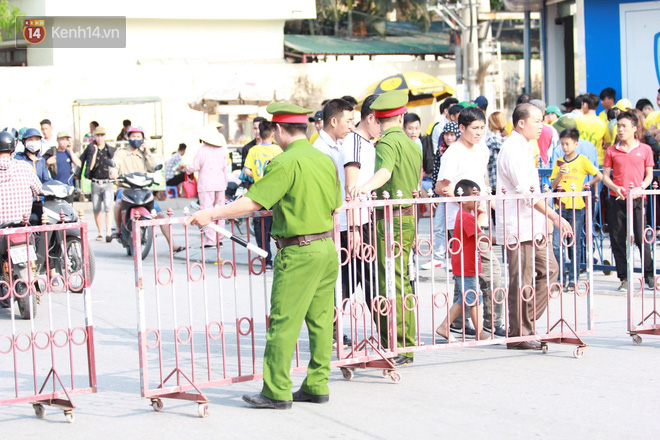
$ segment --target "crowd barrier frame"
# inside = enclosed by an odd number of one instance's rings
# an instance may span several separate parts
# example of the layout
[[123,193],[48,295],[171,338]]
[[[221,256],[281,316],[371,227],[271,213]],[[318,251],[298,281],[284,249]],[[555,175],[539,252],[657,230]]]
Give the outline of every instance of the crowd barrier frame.
[[[11,362],[1,362],[2,366],[12,364],[13,388],[13,397],[0,397],[0,406],[23,403],[31,403],[37,417],[44,418],[46,413],[44,406],[50,406],[62,409],[67,422],[73,423],[75,406],[71,396],[97,392],[97,387],[92,310],[92,293],[90,285],[89,250],[87,239],[87,223],[83,221],[81,211],[81,220],[75,223],[46,224],[38,226],[28,226],[27,215],[24,221],[25,226],[0,229],[0,240],[6,239],[7,251],[11,253],[12,237],[24,238],[24,243],[34,243],[36,239],[48,241],[50,234],[62,233],[64,250],[67,242],[67,231],[79,229],[83,255],[82,273],[78,271],[61,275],[51,272],[49,258],[45,259],[45,275],[37,275],[33,265],[26,279],[13,279],[11,259],[7,265],[7,280],[0,280],[0,284],[7,293],[0,292],[0,299],[9,299],[10,331],[0,331],[0,341],[4,341],[0,353],[0,359],[11,356]],[[82,278],[83,286],[81,300],[83,308],[80,325],[75,322],[73,303],[79,295],[71,292],[71,283],[75,276],[78,284]],[[28,320],[16,319],[14,299],[26,296],[34,299],[28,301],[30,311]],[[19,293],[16,288],[21,280],[28,286],[25,292]],[[55,308],[63,305],[66,309],[66,314],[55,313]],[[24,378],[24,366],[31,369],[30,378]],[[64,267],[68,267],[68,254],[64,252]],[[85,372],[83,381],[79,378],[81,371]]]
[[[170,218],[134,221],[133,234],[141,395],[150,400],[155,412],[163,409],[163,397],[197,402],[199,417],[208,416],[208,400],[202,389],[261,379],[262,374],[257,367],[264,339],[260,333],[267,329],[269,304],[268,286],[270,282],[264,259],[247,250],[248,282],[239,287],[237,279],[237,244],[227,240],[224,247],[202,249],[202,262],[191,261],[190,250],[202,232],[185,224],[187,217],[173,217],[169,210]],[[431,291],[417,279],[413,281],[413,295],[401,300],[412,302],[415,322],[415,344],[397,346],[395,285],[401,281],[393,278],[396,264],[401,269],[409,264],[401,261],[401,244],[395,240],[397,227],[401,233],[401,224],[393,221],[404,205],[413,206],[415,234],[411,267],[419,274],[420,258],[433,254],[433,217],[418,218],[418,209],[425,204],[433,213],[437,209],[445,209],[450,202],[463,203],[473,201],[487,204],[489,210],[498,203],[512,201],[520,208],[526,200],[543,200],[547,203],[558,195],[554,192],[437,198],[388,198],[367,200],[363,199],[345,203],[340,210],[356,212],[358,217],[363,209],[369,213],[369,228],[360,231],[361,243],[354,249],[341,247],[338,213],[335,213],[334,238],[340,264],[348,265],[356,253],[373,266],[377,261],[378,245],[365,245],[364,237],[376,237],[376,208],[382,207],[387,272],[386,291],[383,296],[374,288],[371,305],[356,299],[356,291],[351,291],[348,299],[342,296],[340,275],[335,292],[336,342],[346,333],[352,340],[351,345],[336,344],[331,367],[340,368],[345,379],[353,379],[356,369],[381,368],[384,377],[397,384],[402,378],[393,360],[398,354],[534,341],[539,341],[545,354],[550,343],[576,345],[573,356],[581,358],[586,346],[581,336],[594,334],[593,292],[593,234],[591,192],[566,192],[562,197],[580,197],[586,199],[586,279],[579,281],[572,297],[564,291],[563,280],[548,286],[548,301],[553,305],[534,326],[536,334],[512,335],[484,340],[468,340],[465,335],[457,342],[440,341],[440,336],[428,328],[428,322],[435,329],[444,307],[447,313],[451,302],[448,288],[438,289],[431,269]],[[159,226],[183,228],[186,246],[185,267],[175,267],[171,245],[167,262],[158,263],[158,248],[166,243],[157,239]],[[291,373],[304,372],[306,333],[303,326],[291,367]],[[140,228],[151,227],[154,233],[150,261],[141,259]],[[534,252],[553,252],[546,232],[539,231],[535,236],[546,245],[534,244]],[[507,308],[507,278],[491,300]],[[255,242],[249,227],[254,217],[273,216],[271,211],[260,211],[243,219],[247,225],[247,242]],[[237,297],[249,295],[249,313],[240,312]],[[420,237],[419,226],[422,221],[431,222],[430,237]],[[217,269],[205,262],[205,253],[211,251],[218,257]],[[490,225],[488,236],[481,241],[493,251],[494,228]],[[230,232],[236,233],[236,219],[227,219]],[[569,234],[563,237],[561,247],[569,246],[573,237]],[[525,301],[536,301],[533,287],[528,292]],[[421,294],[431,310],[421,310]],[[264,314],[256,311],[263,306]]]

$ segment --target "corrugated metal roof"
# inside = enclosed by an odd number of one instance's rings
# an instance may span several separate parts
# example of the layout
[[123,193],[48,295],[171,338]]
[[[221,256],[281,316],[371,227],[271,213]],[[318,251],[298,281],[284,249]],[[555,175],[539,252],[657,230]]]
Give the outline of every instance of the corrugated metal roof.
[[312,55],[322,54],[327,55],[423,55],[427,54],[438,55],[451,54],[448,35],[440,34],[436,36],[390,37],[386,39],[374,38],[359,38],[351,39],[332,36],[290,35],[285,35],[284,44],[289,49],[303,54]]

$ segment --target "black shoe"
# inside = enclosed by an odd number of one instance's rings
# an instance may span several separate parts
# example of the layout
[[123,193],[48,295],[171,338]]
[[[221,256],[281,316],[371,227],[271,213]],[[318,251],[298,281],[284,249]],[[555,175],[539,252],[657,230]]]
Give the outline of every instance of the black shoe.
[[494,334],[499,337],[506,337],[506,330],[504,326],[500,326],[496,328]]
[[409,357],[404,355],[400,355],[392,359],[392,362],[397,366],[410,364],[413,363],[413,357]]
[[291,409],[292,405],[292,401],[288,400],[276,400],[268,398],[260,393],[253,395],[243,395],[242,399],[253,407],[257,408],[272,409]]
[[346,346],[351,346],[352,344],[352,340],[346,335],[344,335],[343,338],[343,344]]
[[293,393],[293,402],[308,402],[321,404],[329,402],[329,395],[314,395],[303,392],[302,388],[297,391]]
[[646,276],[645,278],[645,282],[649,289],[653,290],[654,289],[655,281],[653,276]]
[[[474,338],[476,336],[476,332],[474,328],[472,327],[465,327],[465,336]],[[458,334],[462,336],[463,334],[463,328],[454,327],[453,325],[450,325],[450,332]]]

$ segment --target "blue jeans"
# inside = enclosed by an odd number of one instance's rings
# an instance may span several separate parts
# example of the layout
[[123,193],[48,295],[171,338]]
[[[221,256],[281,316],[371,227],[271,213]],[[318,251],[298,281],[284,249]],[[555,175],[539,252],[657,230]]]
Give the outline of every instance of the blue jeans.
[[[456,304],[464,304],[463,295],[466,291],[465,302],[467,307],[477,306],[483,303],[483,294],[479,286],[478,277],[475,276],[471,277],[454,276],[455,285],[453,302]],[[479,301],[475,304],[475,293],[472,292],[477,292],[479,296]]]
[[[585,228],[585,209],[576,210],[568,209],[564,209],[561,214],[562,218],[566,219],[571,226],[574,232],[573,246],[563,246],[561,249],[565,251],[563,261],[564,265],[562,273],[568,272],[568,281],[574,282],[579,280],[580,266],[584,260],[583,256],[585,253],[585,243],[583,243],[585,235],[584,226]],[[556,261],[560,264],[560,246],[561,234],[556,228],[553,233],[553,249]],[[575,255],[577,266],[575,272],[572,260],[574,256],[574,246],[576,246]],[[575,223],[573,218],[575,212]],[[566,242],[572,241],[567,239]]]
[[446,241],[445,216],[446,203],[438,203],[434,216],[433,224],[434,242],[434,253],[433,258],[437,260],[444,260],[446,252]]

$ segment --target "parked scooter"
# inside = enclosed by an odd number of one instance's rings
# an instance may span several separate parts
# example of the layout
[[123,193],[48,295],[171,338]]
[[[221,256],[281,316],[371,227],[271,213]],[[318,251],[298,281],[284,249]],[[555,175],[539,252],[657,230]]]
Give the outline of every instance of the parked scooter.
[[[80,229],[68,229],[64,231],[54,231],[47,234],[48,242],[46,248],[46,243],[43,239],[46,234],[40,234],[37,246],[37,274],[46,275],[46,255],[49,256],[49,268],[66,279],[65,274],[65,265],[70,290],[77,293],[82,291],[85,285],[84,280],[85,273],[84,268],[84,259],[81,233]],[[56,180],[52,180],[42,184],[42,196],[45,198],[42,209],[47,218],[48,224],[63,223],[76,223],[79,218],[72,204],[74,197],[75,188],[71,186]],[[88,257],[90,284],[93,282],[95,274],[95,257],[91,248],[88,244]],[[66,249],[64,248],[65,244],[64,235],[66,235]],[[72,276],[76,272],[80,276]]]
[[[11,302],[10,286],[13,286],[14,294],[13,296],[18,306],[19,313],[22,319],[30,319],[30,316],[36,317],[39,298],[37,294],[29,292],[28,283],[36,278],[36,272],[34,262],[37,258],[34,243],[34,236],[21,233],[0,236],[0,308],[11,308]],[[20,227],[24,226],[18,222],[0,224],[0,228]]]
[[[139,220],[153,219],[152,211],[154,204],[154,197],[152,191],[148,189],[155,182],[153,173],[129,173],[121,176],[116,180],[130,186],[123,190],[121,198],[122,202],[121,219],[119,237],[120,242],[126,249],[127,255],[133,255],[133,248],[132,231],[133,221],[137,216]],[[142,253],[141,258],[144,259],[148,256],[152,244],[153,236],[152,228],[148,227],[141,229],[141,237]],[[162,169],[162,165],[157,165],[155,171]]]

